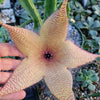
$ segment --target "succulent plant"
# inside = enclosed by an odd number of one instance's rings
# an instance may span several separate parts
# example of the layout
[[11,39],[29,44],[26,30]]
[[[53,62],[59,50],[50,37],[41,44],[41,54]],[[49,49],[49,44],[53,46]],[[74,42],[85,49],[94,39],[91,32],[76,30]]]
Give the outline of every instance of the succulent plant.
[[83,47],[84,49],[92,53],[96,53],[100,50],[98,50],[99,46],[98,42],[97,42],[94,40],[87,40],[89,39],[85,40]]
[[77,0],[69,0],[70,10],[71,10],[70,13],[70,18],[71,18],[75,20],[75,24],[80,28],[83,33],[84,35],[85,33],[86,39],[85,41],[87,42],[84,42],[86,46],[87,44],[89,48],[89,42],[86,41],[90,40],[88,41],[92,40],[91,41],[93,40],[92,45],[94,45],[94,41],[98,43],[99,45],[98,50],[100,47],[100,39],[99,35],[100,31],[100,6],[99,4],[100,0],[81,0],[83,1]]
[[95,84],[94,86],[93,82],[98,82],[99,80],[98,74],[93,70],[88,70],[84,69],[80,71],[79,70],[77,77],[76,75],[76,80],[80,82],[82,82],[82,87],[86,87],[90,90],[92,91],[95,90]]
[[3,27],[0,27],[0,42],[9,42],[10,40],[9,32]]

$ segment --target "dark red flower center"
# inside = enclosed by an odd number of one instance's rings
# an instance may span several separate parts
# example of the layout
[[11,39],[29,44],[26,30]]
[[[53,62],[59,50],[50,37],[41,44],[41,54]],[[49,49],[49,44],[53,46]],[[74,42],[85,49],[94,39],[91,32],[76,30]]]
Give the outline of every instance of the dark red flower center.
[[44,55],[44,58],[48,60],[49,60],[53,57],[52,53],[48,52],[47,51]]

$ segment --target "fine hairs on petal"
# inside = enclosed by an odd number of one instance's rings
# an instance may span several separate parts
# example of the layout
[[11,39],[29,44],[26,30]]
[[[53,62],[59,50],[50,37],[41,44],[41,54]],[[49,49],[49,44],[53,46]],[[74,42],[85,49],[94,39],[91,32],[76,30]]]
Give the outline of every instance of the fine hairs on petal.
[[[72,43],[71,41],[67,40],[65,42],[68,23],[67,13],[66,12],[66,8],[68,0],[64,0],[63,4],[62,2],[61,8],[51,15],[44,23],[41,28],[39,35],[31,31],[21,28],[12,26],[5,24],[0,21],[0,24],[6,28],[10,33],[11,37],[15,44],[15,46],[13,46],[9,44],[2,44],[1,43],[0,48],[2,48],[0,52],[0,56],[17,55],[26,57],[20,62],[16,63],[18,65],[11,76],[7,81],[3,88],[0,91],[0,97],[4,95],[5,95],[17,92],[26,88],[38,82],[42,79],[44,78],[45,81],[47,85],[53,94],[60,100],[75,100],[74,94],[72,90],[72,84],[73,84],[72,80],[72,76],[68,68],[76,68],[76,67],[86,63],[90,62],[96,58],[94,57],[100,57],[100,55],[97,55],[89,53],[83,50]],[[6,62],[5,64],[10,66],[13,65],[13,64],[10,59],[7,64]],[[5,63],[1,63],[2,65]],[[4,45],[4,47],[1,46]]]

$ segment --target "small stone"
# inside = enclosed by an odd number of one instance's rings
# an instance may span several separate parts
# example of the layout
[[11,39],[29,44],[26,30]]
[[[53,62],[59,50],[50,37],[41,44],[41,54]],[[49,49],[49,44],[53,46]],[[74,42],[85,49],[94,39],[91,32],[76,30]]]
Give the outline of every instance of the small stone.
[[82,93],[82,96],[84,96],[84,93]]

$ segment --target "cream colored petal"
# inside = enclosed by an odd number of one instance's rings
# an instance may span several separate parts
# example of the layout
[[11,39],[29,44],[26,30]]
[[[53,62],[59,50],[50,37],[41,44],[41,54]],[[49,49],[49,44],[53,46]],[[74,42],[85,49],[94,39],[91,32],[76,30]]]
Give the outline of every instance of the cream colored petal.
[[34,51],[32,50],[33,48],[35,52],[36,48],[39,49],[39,44],[40,44],[42,43],[38,40],[40,40],[38,35],[31,31],[27,30],[23,28],[16,27],[5,24],[0,21],[0,24],[8,30],[10,34],[12,39],[17,47],[25,56],[30,56],[28,55],[32,53],[29,53]]
[[45,81],[47,85],[53,94],[60,100],[75,100],[74,95],[72,89],[72,82],[73,84],[72,80],[72,76],[70,72],[66,69],[61,70],[57,71],[59,72],[53,73],[48,72],[44,79],[45,79]]
[[33,59],[33,61],[29,59],[28,60],[27,58],[23,60],[21,64],[17,67],[10,78],[1,90],[0,92],[0,96],[9,94],[19,91],[28,87],[36,83],[42,79],[43,78],[44,70],[45,69],[41,68],[41,65],[39,65],[38,61]]
[[69,0],[64,0],[64,1],[60,9],[51,15],[45,22],[42,26],[42,27],[40,31],[40,36],[43,41],[51,43],[49,42],[56,42],[60,41],[65,40],[66,36],[67,29],[68,23],[68,21],[66,12],[66,8],[67,2]]
[[100,55],[90,53],[80,48],[74,44],[69,40],[65,41],[67,42],[62,46],[62,53],[59,53],[58,58],[59,56],[61,60],[60,61],[61,63],[67,65],[68,68],[76,68],[77,67],[85,64],[93,61],[93,59],[94,61],[96,57],[100,57]]

